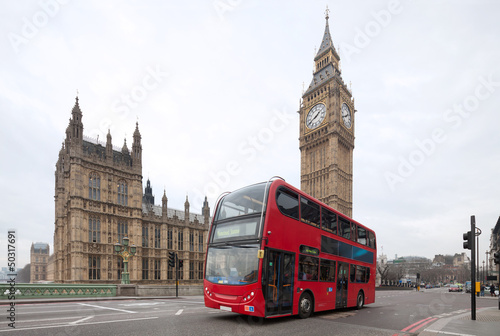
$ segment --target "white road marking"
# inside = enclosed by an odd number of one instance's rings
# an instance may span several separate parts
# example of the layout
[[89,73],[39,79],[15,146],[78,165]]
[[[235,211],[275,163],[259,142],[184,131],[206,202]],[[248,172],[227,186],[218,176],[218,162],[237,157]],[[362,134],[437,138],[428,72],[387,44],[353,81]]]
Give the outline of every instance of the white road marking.
[[150,306],[154,305],[165,304],[164,302],[142,302],[144,303],[140,303],[122,304],[118,304],[121,306]]
[[156,299],[156,301],[160,301],[161,302],[174,304],[181,303],[193,304],[200,305],[204,305],[204,302],[202,301],[183,301],[179,300],[165,299]]
[[126,322],[142,320],[144,320],[155,319],[159,317],[148,317],[144,318],[128,319],[123,320],[103,321],[97,322],[83,323],[75,325],[67,324],[69,323],[59,324],[49,325],[45,326],[20,328],[21,327],[16,327],[16,329],[12,329],[0,330],[0,332],[22,331],[23,330],[36,330],[41,329],[56,328],[72,326],[73,327],[92,325],[99,324],[115,323],[120,322]]
[[447,332],[438,330],[424,329],[424,331],[436,333],[441,334],[447,335],[460,336],[476,336],[474,335],[468,334],[464,334],[451,332]]
[[178,310],[175,314],[176,315],[181,315],[183,311],[183,309]]
[[95,316],[90,316],[83,318],[79,320],[68,323],[71,325],[75,325],[79,323],[90,319],[94,317]]
[[132,313],[136,313],[137,312],[125,310],[116,308],[100,306],[87,304],[83,303],[78,303],[81,305],[88,306],[101,309],[106,309],[118,311],[134,314]]

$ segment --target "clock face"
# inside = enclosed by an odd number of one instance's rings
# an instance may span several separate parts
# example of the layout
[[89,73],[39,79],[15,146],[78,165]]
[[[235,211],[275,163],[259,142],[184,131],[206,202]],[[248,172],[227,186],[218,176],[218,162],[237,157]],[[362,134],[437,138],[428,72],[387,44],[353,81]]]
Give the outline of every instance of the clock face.
[[351,128],[352,123],[351,118],[351,113],[349,108],[347,104],[343,102],[341,110],[341,114],[344,124],[347,128]]
[[311,108],[306,118],[306,125],[309,129],[313,129],[317,127],[321,124],[324,119],[326,115],[326,106],[322,103],[320,103]]

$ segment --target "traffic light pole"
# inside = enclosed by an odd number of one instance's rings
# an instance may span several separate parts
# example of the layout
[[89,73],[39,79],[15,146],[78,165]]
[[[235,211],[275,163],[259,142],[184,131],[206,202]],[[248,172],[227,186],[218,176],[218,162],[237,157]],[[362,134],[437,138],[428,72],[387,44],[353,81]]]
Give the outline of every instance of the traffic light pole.
[[476,255],[475,257],[476,252],[475,245],[475,234],[476,230],[475,217],[473,214],[471,217],[471,246],[470,245],[471,253],[471,320],[476,320],[476,297],[475,293],[476,289],[476,267],[475,263]]
[[[499,250],[493,254],[494,258],[494,262],[495,266],[500,264],[500,250]],[[499,306],[499,311],[500,309],[500,296],[499,294],[498,304]],[[499,288],[497,289],[500,289],[500,285]],[[498,277],[497,278],[498,280]]]
[[178,296],[178,282],[179,284],[178,277],[179,263],[177,253],[175,255],[175,266],[176,282],[176,299]]

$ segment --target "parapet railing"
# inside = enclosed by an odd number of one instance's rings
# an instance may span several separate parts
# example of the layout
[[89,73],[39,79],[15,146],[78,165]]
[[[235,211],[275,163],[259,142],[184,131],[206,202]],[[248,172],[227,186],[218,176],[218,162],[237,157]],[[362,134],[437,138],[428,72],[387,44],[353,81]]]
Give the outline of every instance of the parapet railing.
[[70,284],[17,284],[13,287],[9,284],[2,283],[0,286],[0,299],[7,300],[10,296],[14,295],[16,299],[29,298],[63,297],[64,298],[89,297],[114,297],[117,293],[117,285],[100,285]]

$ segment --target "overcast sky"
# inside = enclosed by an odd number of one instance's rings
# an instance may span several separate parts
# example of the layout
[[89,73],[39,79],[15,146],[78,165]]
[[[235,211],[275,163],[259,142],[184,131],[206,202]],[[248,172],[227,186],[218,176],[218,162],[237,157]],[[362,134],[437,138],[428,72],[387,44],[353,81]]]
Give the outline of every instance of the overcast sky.
[[431,258],[436,254],[462,253],[462,233],[470,229],[470,215],[474,215],[481,230],[480,254],[483,259],[491,232],[500,215],[500,110],[500,22],[498,1],[275,1],[253,0],[163,1],[95,1],[44,0],[38,1],[3,1],[0,16],[0,75],[1,167],[0,266],[6,266],[6,238],[9,227],[17,230],[18,266],[28,263],[31,242],[53,242],[55,166],[78,90],[85,135],[104,141],[109,127],[115,146],[122,147],[125,138],[131,149],[132,135],[138,120],[143,150],[143,186],[149,177],[158,205],[165,188],[170,207],[182,209],[187,194],[193,211],[200,212],[203,196],[208,195],[211,208],[220,192],[236,189],[278,175],[300,188],[300,164],[298,111],[302,93],[312,80],[313,58],[324,33],[326,4],[330,10],[330,28],[334,44],[340,55],[343,80],[351,85],[357,111],[354,158],[353,217],[377,232],[379,251],[390,256],[416,255]]

